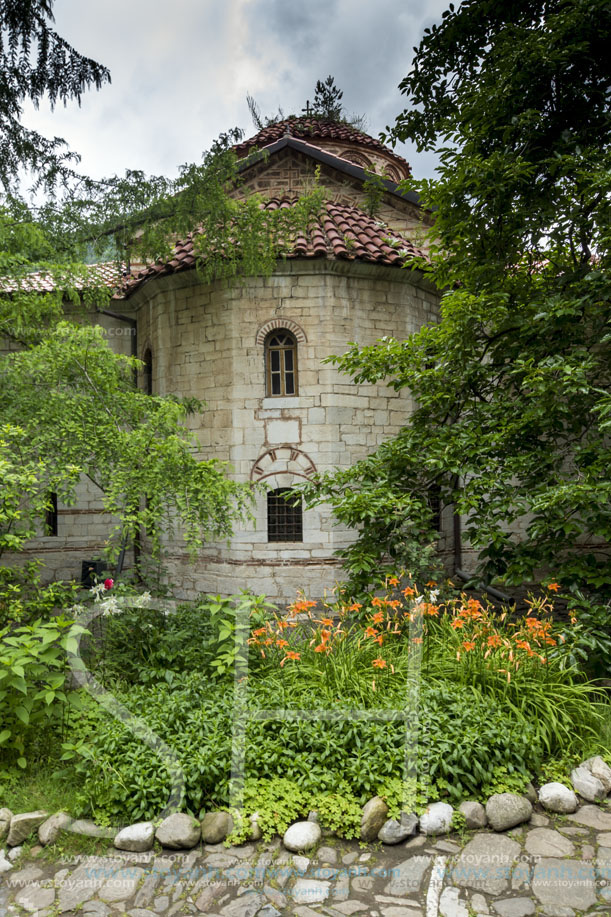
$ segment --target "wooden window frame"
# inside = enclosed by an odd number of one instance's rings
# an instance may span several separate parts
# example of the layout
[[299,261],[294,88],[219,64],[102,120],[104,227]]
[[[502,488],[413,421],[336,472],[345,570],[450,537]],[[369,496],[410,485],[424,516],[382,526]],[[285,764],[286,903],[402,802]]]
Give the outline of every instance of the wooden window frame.
[[[264,350],[266,397],[294,397],[298,395],[298,345],[295,335],[286,328],[278,328],[266,335]],[[272,369],[272,353],[281,353],[280,359],[281,365],[278,371]],[[286,345],[274,345],[270,343],[276,337],[287,337],[290,343]],[[284,356],[286,352],[291,352],[293,366],[292,370],[286,368],[286,360]],[[273,377],[277,375],[280,381],[280,392],[273,392]],[[286,392],[288,375],[293,375],[293,392]]]

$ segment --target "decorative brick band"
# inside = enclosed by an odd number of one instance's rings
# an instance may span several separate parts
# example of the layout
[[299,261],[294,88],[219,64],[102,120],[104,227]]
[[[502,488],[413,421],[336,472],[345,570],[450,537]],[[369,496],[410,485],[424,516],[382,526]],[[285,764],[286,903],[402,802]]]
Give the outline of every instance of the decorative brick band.
[[281,318],[274,318],[263,325],[258,329],[255,340],[257,345],[263,345],[266,337],[272,331],[282,328],[292,332],[298,342],[303,344],[307,342],[307,338],[305,333],[301,327],[295,322],[289,319]]

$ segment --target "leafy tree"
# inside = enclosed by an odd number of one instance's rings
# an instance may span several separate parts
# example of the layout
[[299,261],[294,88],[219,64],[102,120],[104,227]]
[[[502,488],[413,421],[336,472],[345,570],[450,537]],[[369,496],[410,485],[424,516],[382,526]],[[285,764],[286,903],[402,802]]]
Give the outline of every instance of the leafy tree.
[[0,67],[3,76],[0,82],[0,180],[6,189],[10,187],[20,169],[25,167],[36,171],[42,181],[53,183],[59,173],[70,173],[70,162],[78,158],[68,153],[62,140],[45,138],[36,132],[25,128],[20,122],[24,100],[29,99],[37,106],[46,94],[52,106],[75,98],[80,103],[82,92],[93,85],[98,89],[110,79],[109,71],[101,65],[81,55],[52,29],[54,0],[4,0],[0,6]]
[[313,114],[318,117],[337,121],[341,119],[343,108],[342,100],[343,96],[343,92],[336,86],[333,76],[329,75],[325,81],[317,80],[312,110]]
[[[85,314],[106,309],[111,291],[84,262],[100,255],[117,260],[117,282],[129,258],[150,259],[169,256],[175,239],[192,233],[198,267],[204,278],[234,277],[239,273],[271,273],[282,246],[304,227],[321,201],[320,191],[305,197],[294,209],[268,212],[258,199],[234,200],[227,191],[238,183],[235,154],[231,148],[241,134],[236,129],[221,137],[200,164],[184,164],[176,181],[132,171],[97,183],[71,171],[54,141],[49,145],[24,130],[18,120],[25,97],[37,102],[46,92],[52,102],[77,97],[90,83],[99,86],[109,78],[106,69],[81,57],[50,28],[52,2],[43,1],[2,5],[0,54],[7,76],[0,88],[0,175],[8,189],[0,209],[0,552],[19,550],[40,528],[51,492],[72,503],[77,483],[83,475],[100,489],[106,510],[119,520],[111,548],[115,550],[145,526],[157,550],[163,534],[178,526],[193,551],[205,538],[230,536],[234,521],[249,511],[252,487],[229,480],[225,463],[197,459],[198,444],[185,428],[186,415],[204,407],[193,399],[149,397],[134,384],[140,361],[113,353],[101,328],[84,322]],[[38,171],[38,179],[54,192],[34,210],[15,191],[17,169],[24,166]]]
[[501,4],[486,0],[468,0],[457,9],[451,4],[440,24],[427,31],[415,53],[412,70],[400,86],[410,102],[390,133],[394,139],[412,138],[420,149],[436,150],[441,161],[436,180],[409,183],[437,213],[429,261],[413,264],[442,291],[441,320],[403,342],[385,339],[365,349],[354,345],[334,362],[358,382],[386,380],[395,389],[410,388],[418,408],[401,434],[348,472],[321,480],[316,498],[331,497],[344,521],[360,524],[371,558],[377,554],[366,533],[377,529],[380,554],[405,551],[404,538],[427,541],[427,496],[434,487],[463,517],[468,540],[478,552],[480,572],[515,584],[549,571],[562,582],[605,592],[610,585],[611,497],[610,466],[611,393],[609,240],[611,176],[608,47],[611,10],[605,0],[522,0]]

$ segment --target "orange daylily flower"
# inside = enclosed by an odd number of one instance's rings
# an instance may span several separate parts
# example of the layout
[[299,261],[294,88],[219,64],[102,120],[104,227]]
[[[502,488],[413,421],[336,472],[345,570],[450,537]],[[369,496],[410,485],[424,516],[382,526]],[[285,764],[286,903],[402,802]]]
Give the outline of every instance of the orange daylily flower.
[[464,623],[460,618],[456,618],[451,622],[451,626],[455,629],[462,629],[464,625]]
[[376,668],[380,668],[381,669],[386,668],[387,664],[385,660],[379,657],[372,661],[372,666]]
[[372,616],[372,621],[377,624],[382,623],[384,619],[384,614],[381,610]]
[[476,645],[475,642],[469,641],[464,641],[462,644],[463,648],[468,652],[474,650]]
[[280,663],[281,668],[287,660],[300,660],[300,653],[292,651],[288,651],[283,659]]
[[370,637],[376,637],[378,634],[374,627],[370,626],[366,628],[365,632],[365,636]]
[[384,603],[383,601],[380,597],[376,596],[371,600],[371,605],[374,607],[381,607]]
[[356,602],[351,605],[348,608],[349,611],[358,611],[362,608],[362,604]]
[[407,586],[402,592],[405,597],[409,597],[415,595],[415,589],[409,586]]
[[332,627],[334,623],[332,618],[323,618],[319,623],[325,627]]
[[267,630],[264,626],[253,631],[253,636],[257,637],[261,636],[267,632]]
[[558,583],[554,582],[547,584],[547,589],[554,592],[557,592],[560,588]]
[[397,586],[399,582],[398,578],[394,576],[390,577],[388,581],[389,585],[393,586]]
[[435,581],[429,580],[426,584],[427,587],[434,587],[438,584]]
[[318,653],[323,652],[327,652],[331,649],[323,642],[318,645],[314,648],[314,651]]
[[498,647],[502,645],[502,641],[500,637],[496,634],[495,634],[488,637],[487,642],[488,646],[494,648]]
[[282,639],[277,639],[276,642],[276,646],[282,648],[289,645],[287,640]]

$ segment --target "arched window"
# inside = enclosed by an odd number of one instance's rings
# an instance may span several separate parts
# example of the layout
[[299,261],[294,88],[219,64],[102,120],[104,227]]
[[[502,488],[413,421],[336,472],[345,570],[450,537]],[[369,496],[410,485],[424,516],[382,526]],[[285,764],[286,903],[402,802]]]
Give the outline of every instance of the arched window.
[[270,333],[267,337],[265,343],[266,391],[267,396],[289,396],[296,395],[298,390],[297,371],[297,341],[293,334],[285,329],[280,329]]
[[58,536],[58,512],[57,493],[51,492],[48,497],[47,507],[45,513],[45,527],[44,534],[47,536]]
[[147,395],[153,395],[153,362],[151,349],[148,347],[143,356],[143,384],[144,390]]
[[269,491],[267,495],[267,520],[268,542],[303,542],[303,513],[301,496],[296,495],[291,499],[287,496],[292,493],[291,488],[284,487]]

